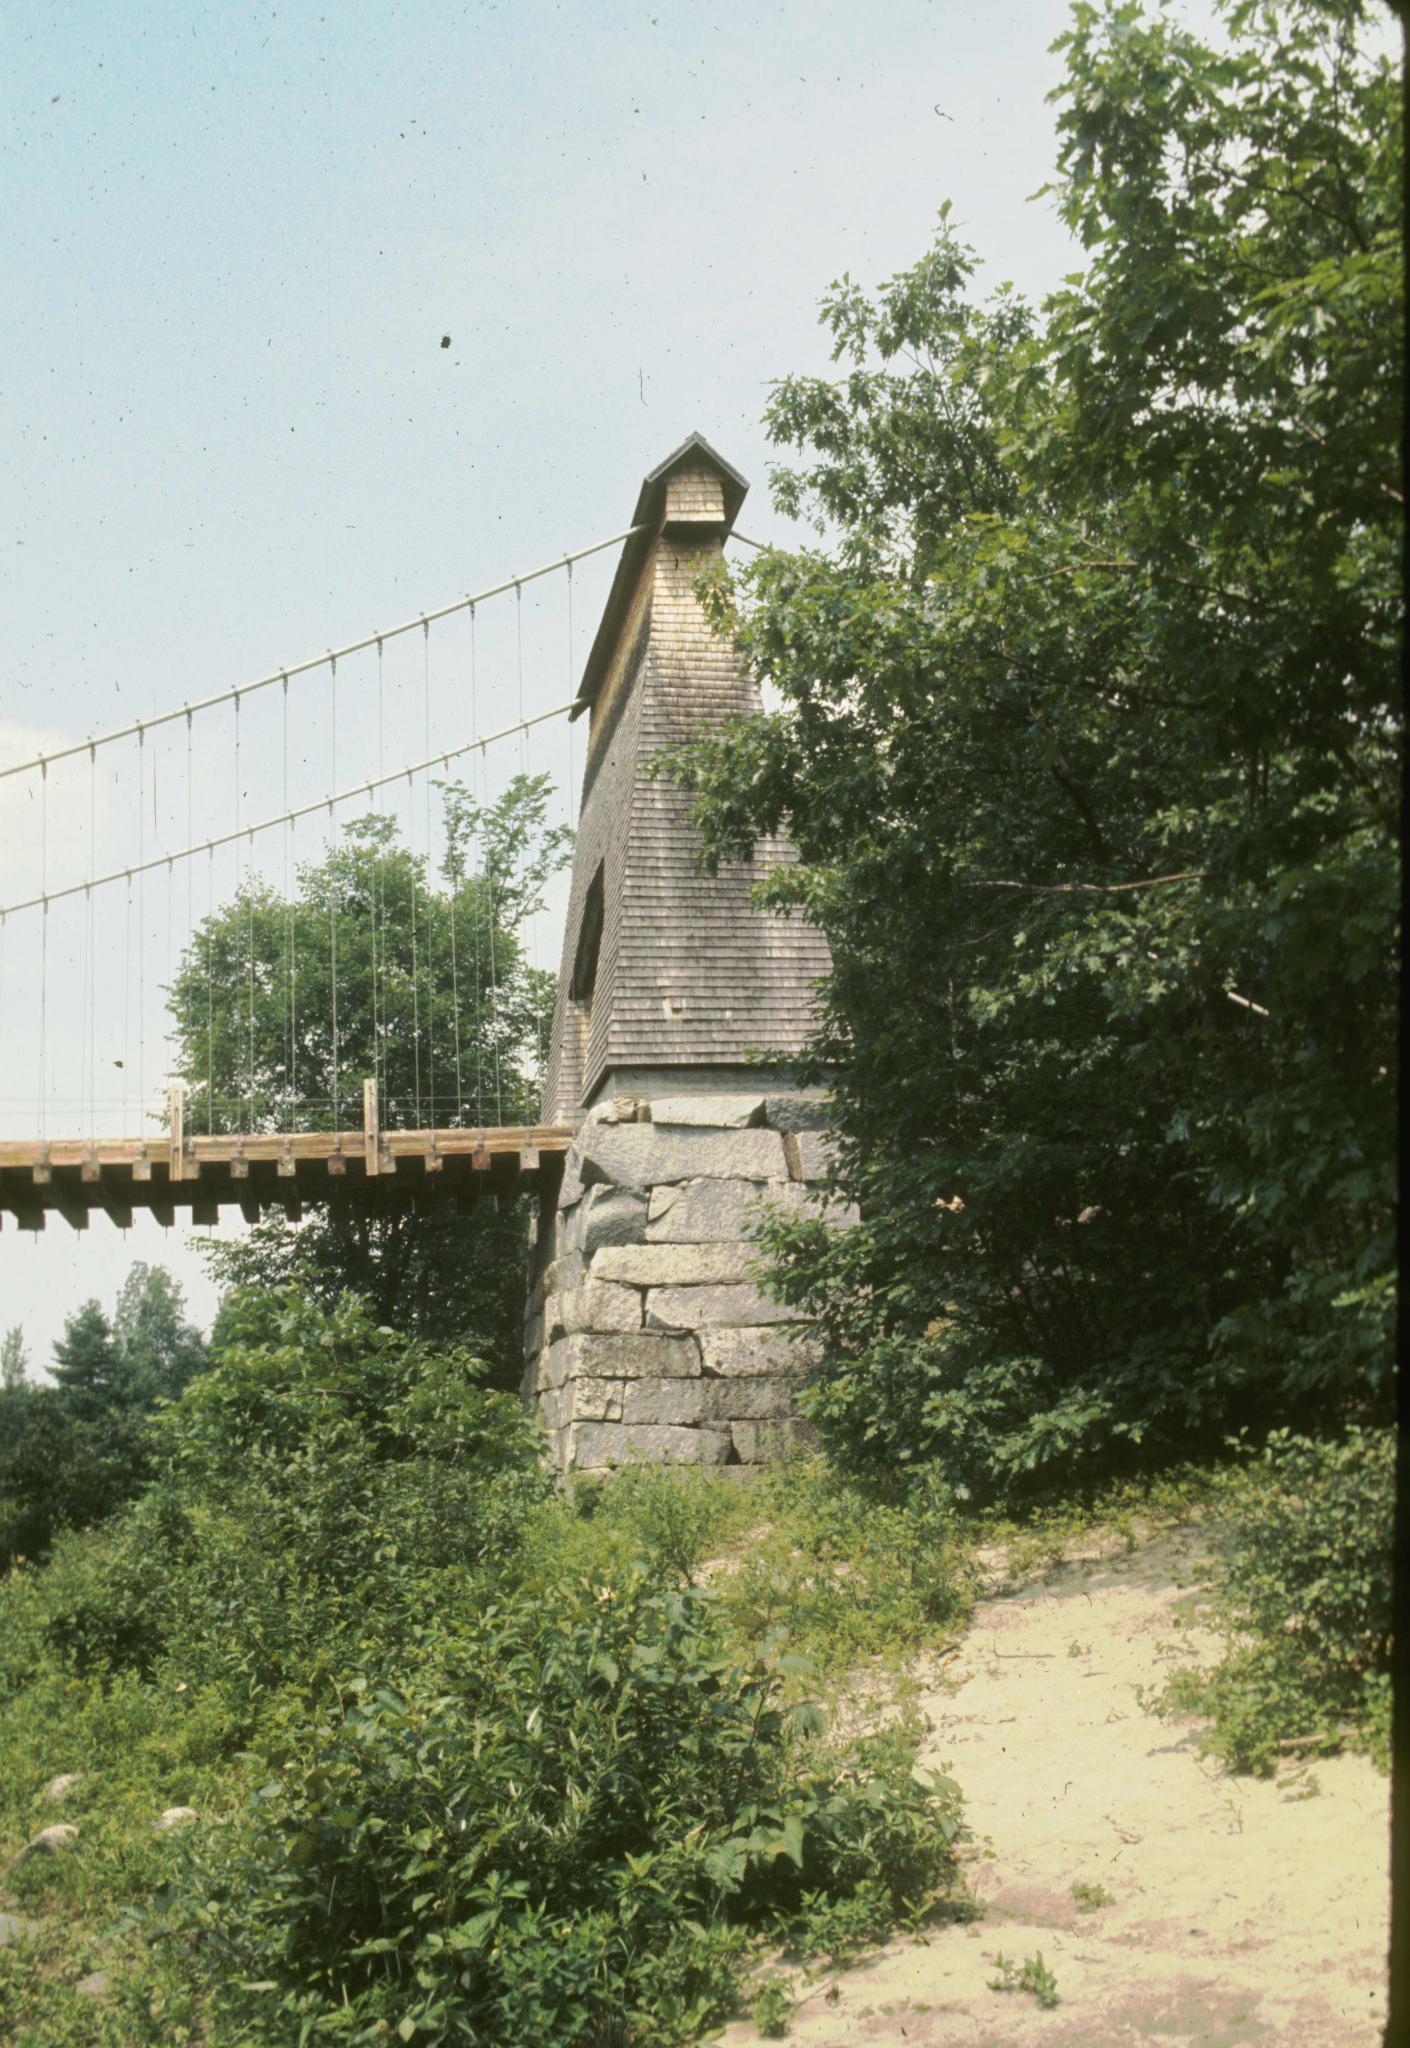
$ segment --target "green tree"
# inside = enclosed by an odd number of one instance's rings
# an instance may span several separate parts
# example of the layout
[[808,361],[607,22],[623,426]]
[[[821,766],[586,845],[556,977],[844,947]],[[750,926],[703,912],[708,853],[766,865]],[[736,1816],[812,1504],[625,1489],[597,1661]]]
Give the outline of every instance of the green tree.
[[[327,1129],[359,1122],[363,1077],[376,1078],[383,1125],[417,1128],[531,1123],[537,1119],[537,1074],[552,1004],[553,976],[531,967],[520,938],[521,925],[542,906],[544,885],[569,857],[571,833],[547,823],[548,778],[517,776],[494,804],[482,804],[460,783],[441,784],[447,850],[437,878],[423,858],[397,843],[395,823],[377,814],[354,822],[319,861],[303,865],[288,899],[256,879],[199,926],[169,994],[190,1130]],[[279,1286],[297,1278],[329,1310],[348,1289],[366,1296],[379,1320],[429,1341],[466,1343],[493,1360],[498,1384],[518,1384],[527,1209],[482,1203],[472,1215],[391,1213],[335,1198],[297,1227],[270,1216],[242,1239],[210,1242],[206,1255],[226,1287]]]
[[24,1341],[22,1326],[17,1324],[9,1328],[0,1342],[0,1387],[11,1391],[22,1386],[26,1383],[27,1352]]
[[185,1318],[183,1291],[164,1267],[135,1262],[118,1296],[112,1331],[135,1402],[147,1409],[160,1399],[174,1399],[197,1373],[205,1369],[208,1362],[205,1344],[198,1329]]
[[128,1411],[134,1405],[131,1379],[110,1322],[97,1300],[91,1298],[66,1319],[63,1336],[54,1343],[53,1379],[66,1411],[79,1423],[100,1423]]
[[42,1557],[59,1529],[84,1527],[103,1519],[139,1491],[149,1474],[140,1402],[132,1374],[101,1305],[91,1299],[67,1318],[63,1336],[54,1345],[53,1385],[23,1385],[0,1389],[0,1561]]
[[383,1125],[423,1128],[531,1122],[535,1108],[533,1066],[553,979],[528,964],[519,928],[541,905],[545,881],[568,859],[569,832],[546,824],[549,778],[520,776],[493,805],[481,805],[459,783],[441,785],[448,846],[438,887],[423,856],[397,844],[395,821],[376,813],[351,823],[318,861],[301,864],[288,899],[256,876],[197,928],[169,992],[179,1075],[187,1086],[187,1127],[191,1132],[335,1128],[360,1123],[362,1079],[377,1079]]
[[0,1387],[0,1571],[7,1570],[21,1559],[33,1560],[44,1556],[63,1517],[61,1500],[75,1479],[83,1489],[88,1474],[76,1468],[75,1429],[52,1388],[27,1384]]
[[834,952],[810,1074],[836,1087],[840,1179],[863,1203],[863,1227],[839,1236],[805,1224],[773,1232],[783,1288],[820,1315],[827,1355],[816,1410],[840,1452],[887,1463],[937,1456],[973,1487],[1005,1492],[1211,1441],[1233,1420],[1379,1409],[1388,1400],[1400,709],[1401,135],[1395,67],[1368,49],[1355,0],[1223,6],[1219,47],[1140,5],[1076,6],[1060,89],[1058,206],[1088,260],[1037,313],[1006,287],[977,303],[971,257],[944,222],[929,254],[870,298],[845,278],[824,304],[839,374],[785,379],[769,407],[771,436],[803,457],[774,475],[776,502],[816,521],[818,548],[768,554],[710,601],[782,708],[677,758],[715,862],[788,820],[802,859],[769,892],[825,926]]
[[[0,1387],[0,1567],[17,1558],[42,1558],[60,1529],[85,1527],[107,1517],[142,1490],[151,1474],[147,1420],[157,1402],[173,1400],[209,1363],[201,1333],[184,1318],[182,1292],[163,1267],[136,1262],[123,1285],[111,1323],[98,1302],[91,1299],[69,1316],[54,1350],[53,1384],[41,1385],[5,1378]],[[17,1329],[6,1337],[6,1357],[20,1349]]]
[[[467,1344],[492,1362],[495,1387],[517,1387],[522,1371],[522,1326],[527,1248],[525,1204],[482,1201],[468,1217],[443,1209],[385,1214],[334,1201],[294,1226],[279,1214],[267,1215],[243,1237],[207,1240],[201,1248],[213,1273],[226,1289],[274,1288],[298,1283],[310,1299],[330,1314],[346,1292],[363,1297],[378,1321],[432,1344]],[[223,1301],[212,1334],[213,1344],[226,1339],[226,1313]]]

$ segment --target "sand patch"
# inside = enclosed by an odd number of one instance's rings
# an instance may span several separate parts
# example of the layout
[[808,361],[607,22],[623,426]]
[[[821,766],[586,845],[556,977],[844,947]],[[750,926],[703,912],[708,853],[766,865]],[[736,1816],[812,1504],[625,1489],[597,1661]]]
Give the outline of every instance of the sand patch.
[[[1388,1783],[1360,1756],[1317,1761],[1315,1798],[1300,1771],[1268,1781],[1232,1777],[1196,1752],[1196,1723],[1158,1720],[1138,1704],[1176,1665],[1213,1654],[1215,1641],[1192,1621],[1190,1592],[1208,1573],[1199,1527],[1189,1524],[1122,1555],[1086,1553],[978,1606],[959,1654],[918,1675],[932,1732],[925,1761],[954,1772],[975,1834],[967,1872],[987,1917],[893,1944],[863,1965],[806,1984],[788,2038],[809,2048],[844,2048],[853,2043],[964,2044],[964,2048],[1139,2048],[1200,2042],[1202,2048],[1375,2048],[1384,2023],[1389,1824]],[[990,1990],[999,1951],[1019,1963],[1039,1951],[1056,1980],[1060,2004],[1045,2011],[1028,1993]],[[1072,1885],[1102,1887],[1114,1903],[1080,1912]],[[752,2026],[738,2021],[722,2037],[741,2048],[760,2039]]]

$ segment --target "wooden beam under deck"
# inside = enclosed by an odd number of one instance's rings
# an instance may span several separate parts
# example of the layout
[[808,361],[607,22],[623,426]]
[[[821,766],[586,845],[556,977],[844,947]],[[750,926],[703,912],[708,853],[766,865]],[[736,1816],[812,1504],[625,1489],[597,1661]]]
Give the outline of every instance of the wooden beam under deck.
[[446,1207],[467,1214],[482,1193],[507,1196],[531,1187],[557,1183],[572,1134],[568,1126],[500,1127],[411,1131],[376,1129],[368,1131],[194,1135],[177,1124],[172,1138],[0,1141],[0,1225],[7,1211],[22,1229],[43,1229],[51,1212],[82,1229],[91,1213],[105,1214],[125,1228],[134,1210],[148,1209],[168,1228],[185,1209],[196,1224],[214,1221],[221,1207],[236,1207],[251,1222],[266,1208],[279,1208],[296,1221],[305,1205],[335,1198],[368,1208]]

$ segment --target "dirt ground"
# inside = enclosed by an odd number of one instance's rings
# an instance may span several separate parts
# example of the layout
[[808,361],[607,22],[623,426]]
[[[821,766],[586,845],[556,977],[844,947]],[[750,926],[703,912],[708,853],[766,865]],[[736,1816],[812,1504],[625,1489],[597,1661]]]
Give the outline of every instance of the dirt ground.
[[[1364,1758],[1339,1757],[1265,1781],[1231,1777],[1196,1752],[1194,1723],[1159,1720],[1139,1707],[1138,1688],[1157,1686],[1174,1666],[1213,1652],[1212,1640],[1190,1624],[1191,1588],[1208,1574],[1197,1528],[1189,1526],[1121,1555],[1083,1554],[1010,1592],[982,1600],[960,1651],[922,1673],[923,1706],[934,1731],[925,1761],[954,1772],[974,1830],[967,1873],[985,1917],[894,1944],[859,1966],[802,1982],[788,2038],[804,2048],[848,2048],[855,2043],[963,2044],[963,2048],[1114,2048],[1296,2044],[1296,2048],[1373,2048],[1384,2024],[1389,1824],[1387,1783]],[[1029,1992],[990,1989],[1000,1951],[1018,1965],[1039,1952],[1056,1981],[1059,2004],[1043,2010]],[[1114,1903],[1082,1912],[1072,1894],[1073,1883],[1104,1887]],[[750,2023],[736,2022],[722,2037],[739,2048],[760,2038]]]

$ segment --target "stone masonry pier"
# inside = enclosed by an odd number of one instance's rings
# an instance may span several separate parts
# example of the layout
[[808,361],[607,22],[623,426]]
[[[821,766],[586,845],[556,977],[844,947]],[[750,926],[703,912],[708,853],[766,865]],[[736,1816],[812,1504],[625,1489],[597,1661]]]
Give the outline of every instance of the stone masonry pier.
[[527,1314],[525,1396],[543,1419],[559,1469],[596,1469],[641,1459],[707,1465],[758,1465],[807,1445],[810,1427],[792,1413],[797,1382],[815,1360],[815,1347],[798,1312],[774,1300],[759,1284],[753,1233],[766,1210],[825,1214],[836,1226],[855,1221],[855,1211],[824,1203],[818,1184],[826,1174],[823,1104],[800,1094],[689,1094],[654,1099],[616,1098],[589,1111],[570,1149],[557,1204],[545,1226]]

